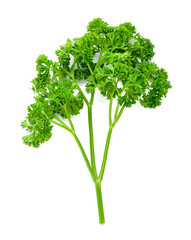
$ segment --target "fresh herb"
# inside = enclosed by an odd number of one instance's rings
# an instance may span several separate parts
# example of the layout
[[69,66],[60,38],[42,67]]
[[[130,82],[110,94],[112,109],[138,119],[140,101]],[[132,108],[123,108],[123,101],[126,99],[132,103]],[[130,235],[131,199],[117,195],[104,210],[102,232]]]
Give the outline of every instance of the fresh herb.
[[[81,152],[96,188],[99,218],[101,225],[105,222],[102,198],[101,185],[105,169],[111,135],[125,108],[129,108],[138,101],[143,107],[150,108],[155,108],[160,105],[163,98],[171,87],[167,72],[162,68],[160,68],[151,60],[154,55],[154,46],[149,39],[143,37],[138,33],[132,24],[127,22],[114,27],[110,26],[99,17],[90,22],[87,27],[87,32],[82,37],[71,40],[70,39],[55,52],[58,58],[57,62],[50,61],[47,56],[41,55],[37,58],[36,63],[37,77],[32,82],[32,89],[35,94],[35,102],[28,107],[28,115],[21,125],[29,132],[29,135],[23,137],[23,142],[28,145],[37,148],[43,143],[51,138],[53,125],[55,124],[68,131],[74,138]],[[109,125],[101,169],[99,173],[97,173],[94,149],[93,122],[92,117],[92,108],[94,101],[95,91],[96,87],[109,102]],[[84,105],[87,106],[89,130],[90,150],[90,161],[87,156],[83,147],[76,133],[75,128],[72,122],[72,116],[79,114]],[[85,87],[87,94],[82,91],[80,81],[82,80],[86,81]],[[113,109],[113,102],[116,101],[116,110]],[[64,119],[68,119],[69,127],[64,120]]]

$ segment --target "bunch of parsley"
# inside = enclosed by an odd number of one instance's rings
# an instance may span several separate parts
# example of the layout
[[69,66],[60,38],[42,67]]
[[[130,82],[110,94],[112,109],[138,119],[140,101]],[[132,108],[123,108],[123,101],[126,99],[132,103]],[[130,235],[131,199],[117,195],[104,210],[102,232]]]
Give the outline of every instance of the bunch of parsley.
[[[99,17],[90,22],[87,27],[87,32],[82,37],[71,40],[70,39],[55,52],[58,58],[56,62],[49,60],[47,56],[41,55],[37,58],[36,63],[37,77],[32,80],[32,89],[35,94],[35,102],[28,107],[28,115],[21,125],[30,133],[23,137],[23,142],[28,145],[37,148],[43,143],[51,138],[54,123],[72,134],[81,152],[96,188],[99,218],[100,224],[105,222],[102,198],[101,185],[106,164],[110,140],[113,129],[121,116],[125,108],[129,108],[138,101],[143,107],[150,108],[155,108],[161,105],[162,100],[166,95],[171,86],[169,81],[167,72],[162,68],[160,68],[151,60],[154,55],[154,46],[149,39],[143,37],[138,33],[132,24],[127,22],[114,27],[110,26]],[[94,101],[94,96],[96,87],[109,102],[109,125],[101,169],[99,173],[97,172],[95,159],[92,114],[92,108]],[[75,128],[72,122],[72,116],[79,114],[84,105],[87,105],[90,148],[90,162],[76,133]],[[86,80],[85,90],[91,96],[89,101],[80,87],[80,80]],[[117,101],[116,108],[113,114],[113,101]],[[69,120],[69,126],[65,123],[64,119]]]

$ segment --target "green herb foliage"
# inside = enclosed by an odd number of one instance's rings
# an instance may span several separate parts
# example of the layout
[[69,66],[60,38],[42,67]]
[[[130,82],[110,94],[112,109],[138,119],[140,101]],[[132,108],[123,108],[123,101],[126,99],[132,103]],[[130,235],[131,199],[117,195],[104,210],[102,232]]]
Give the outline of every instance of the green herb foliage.
[[[136,30],[132,24],[127,22],[114,27],[110,26],[100,18],[91,20],[87,27],[87,32],[82,37],[71,40],[70,39],[55,52],[58,58],[56,62],[50,61],[46,55],[40,55],[36,61],[36,65],[37,77],[32,80],[32,89],[35,94],[35,102],[28,107],[28,114],[21,126],[30,133],[23,137],[23,142],[28,145],[37,148],[43,143],[51,138],[53,125],[56,124],[71,133],[80,149],[93,181],[96,187],[98,210],[100,223],[105,223],[101,190],[101,183],[105,168],[111,135],[112,131],[122,114],[124,108],[129,108],[138,101],[143,107],[150,108],[155,108],[161,105],[162,100],[166,95],[171,85],[168,79],[168,74],[163,68],[159,68],[155,63],[151,61],[154,55],[154,46],[149,39],[142,37]],[[99,174],[97,173],[94,150],[92,111],[95,91],[96,87],[109,102],[109,127],[101,169]],[[77,135],[70,116],[79,114],[84,105],[87,105],[90,143],[90,162]],[[85,95],[81,87],[81,80],[85,81],[85,89],[88,94]],[[117,101],[117,105],[114,114],[112,114],[113,106],[113,101]],[[68,120],[69,126],[66,124],[64,119]],[[90,100],[85,96],[90,95]]]

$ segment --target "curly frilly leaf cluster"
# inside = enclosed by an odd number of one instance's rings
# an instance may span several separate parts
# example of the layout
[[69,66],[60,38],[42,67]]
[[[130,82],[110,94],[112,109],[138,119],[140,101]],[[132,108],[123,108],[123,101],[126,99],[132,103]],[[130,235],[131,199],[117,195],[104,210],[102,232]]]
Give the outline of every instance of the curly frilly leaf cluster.
[[27,118],[22,123],[22,127],[28,131],[29,135],[23,137],[24,143],[30,146],[37,147],[42,143],[50,139],[52,127],[52,121],[58,114],[63,118],[79,114],[84,104],[84,95],[79,89],[80,80],[86,80],[86,93],[93,93],[97,87],[100,93],[108,99],[116,99],[121,106],[130,107],[138,101],[140,102],[143,107],[150,108],[155,108],[161,105],[162,100],[166,95],[171,86],[168,80],[168,73],[162,68],[160,68],[154,63],[150,61],[154,55],[154,46],[150,41],[136,32],[136,28],[130,23],[124,23],[114,27],[110,26],[99,17],[90,22],[87,27],[87,32],[82,37],[71,40],[70,39],[55,52],[58,58],[58,62],[53,62],[44,55],[40,55],[36,62],[37,77],[32,82],[32,89],[35,94],[34,98],[36,102],[29,106]]

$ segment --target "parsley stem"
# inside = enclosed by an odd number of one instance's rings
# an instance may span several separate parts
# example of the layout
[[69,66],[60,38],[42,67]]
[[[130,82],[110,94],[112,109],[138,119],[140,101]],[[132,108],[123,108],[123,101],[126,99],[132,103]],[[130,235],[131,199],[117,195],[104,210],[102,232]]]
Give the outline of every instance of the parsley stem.
[[114,119],[116,119],[120,105],[117,103],[116,110],[115,109]]
[[95,90],[94,90],[91,95],[90,102],[91,107],[93,104],[95,94]]
[[[71,120],[71,118],[67,110],[66,105],[62,105],[60,102],[59,105],[63,108],[65,112],[70,125],[72,130],[75,131],[74,125],[73,124]],[[57,119],[59,121],[60,120],[62,122],[59,118],[59,120]],[[65,124],[67,126],[64,122],[63,124]]]
[[113,128],[114,127],[110,126],[108,131],[105,147],[104,154],[102,163],[100,173],[98,179],[99,177],[100,182],[102,181],[104,172],[105,170],[106,163],[109,147],[110,141]]
[[[103,178],[103,176],[105,169],[107,157],[109,148],[110,140],[112,132],[114,126],[112,124],[112,103],[113,98],[110,99],[109,110],[109,128],[108,132],[105,146],[103,159],[102,162],[101,169],[99,175],[99,177],[98,177],[100,181],[101,182]],[[118,111],[119,106],[120,105],[117,105],[115,113],[116,116]]]
[[[109,112],[109,119],[110,119],[109,121],[110,123],[108,132],[105,146],[103,159],[102,162],[101,168],[98,179],[100,180],[100,183],[102,181],[105,169],[106,163],[109,147],[112,131],[115,125],[118,121],[122,114],[125,107],[124,105],[121,107],[120,112],[119,110],[119,106],[120,106],[118,103],[116,109],[113,124],[111,121],[111,114],[112,104],[110,101]],[[119,111],[119,113],[117,112]]]
[[93,92],[91,96],[90,103],[88,106],[88,120],[89,130],[89,134],[90,150],[91,160],[91,164],[95,178],[97,177],[97,173],[95,159],[94,144],[93,129],[92,112],[92,106],[95,92]]
[[82,95],[86,104],[87,105],[88,105],[88,101],[82,90],[79,85],[76,79],[73,77],[74,82],[77,84],[77,87],[79,91]]
[[71,130],[59,117],[55,115],[54,117],[59,123],[60,121],[61,126],[62,125],[67,129]]
[[115,126],[115,125],[118,121],[122,114],[125,107],[124,105],[123,105],[120,110],[119,113],[114,120],[114,124],[113,122],[114,126]]
[[67,110],[66,106],[64,106],[65,112],[67,116],[68,120],[72,130],[75,131],[75,129],[70,116]]
[[90,165],[89,161],[83,147],[82,146],[82,145],[75,132],[72,133],[72,134],[81,152],[86,164],[91,176],[93,181],[95,182],[95,179],[92,168]]
[[[60,122],[61,123],[58,123],[52,120],[50,120],[51,122],[65,129],[70,132],[73,136],[79,147],[86,164],[91,176],[93,181],[95,182],[95,178],[90,164],[84,149],[80,141],[75,132],[75,130],[67,110],[66,111],[68,115],[72,125],[71,127],[73,126],[73,128],[71,129],[55,115],[56,116],[54,116],[56,120]],[[47,116],[45,113],[44,114]]]
[[81,143],[74,130],[75,129],[70,129],[70,128],[66,126],[56,122],[52,120],[49,120],[53,123],[65,129],[70,132],[73,136],[78,145],[79,148],[85,161],[87,167],[89,171],[93,181],[95,182],[95,180],[93,172],[90,164],[84,149]]
[[72,130],[71,129],[67,127],[67,128],[63,125],[52,120],[49,121],[63,128],[69,132],[72,133]]
[[112,108],[113,98],[110,99],[109,108],[109,126],[111,126],[112,122]]
[[90,71],[91,75],[93,75],[93,72],[91,68],[89,63],[87,63],[87,65]]
[[104,224],[105,223],[104,210],[103,205],[102,194],[101,187],[101,183],[100,181],[96,181],[95,184],[96,192],[97,200],[98,210],[99,218],[99,222],[100,224]]
[[71,133],[72,133],[72,131],[64,122],[59,119],[61,118],[58,118],[55,114],[54,117],[55,119],[60,122],[60,124],[50,119],[44,111],[41,112],[51,121],[49,122],[51,122],[65,129]]

